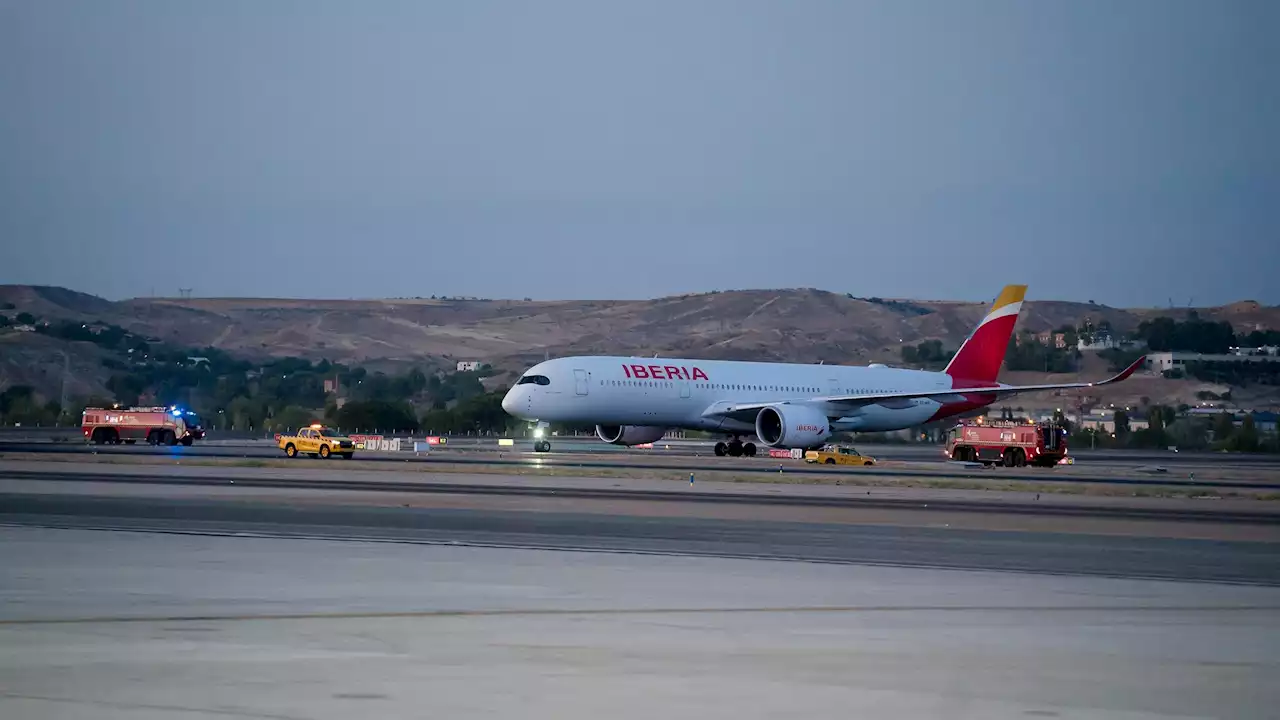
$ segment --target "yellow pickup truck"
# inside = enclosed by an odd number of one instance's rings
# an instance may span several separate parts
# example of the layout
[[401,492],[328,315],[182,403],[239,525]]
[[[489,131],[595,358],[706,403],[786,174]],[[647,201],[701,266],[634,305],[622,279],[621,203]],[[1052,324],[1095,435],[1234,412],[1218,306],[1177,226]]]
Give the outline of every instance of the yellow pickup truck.
[[300,430],[294,435],[278,435],[278,446],[290,458],[296,457],[299,453],[305,453],[313,457],[328,458],[336,455],[349,460],[354,456],[355,444],[351,438],[344,436],[329,428],[317,424]]
[[807,463],[840,464],[867,466],[876,465],[876,459],[870,456],[862,455],[853,447],[842,445],[827,445],[820,450],[814,451],[807,451],[804,458]]

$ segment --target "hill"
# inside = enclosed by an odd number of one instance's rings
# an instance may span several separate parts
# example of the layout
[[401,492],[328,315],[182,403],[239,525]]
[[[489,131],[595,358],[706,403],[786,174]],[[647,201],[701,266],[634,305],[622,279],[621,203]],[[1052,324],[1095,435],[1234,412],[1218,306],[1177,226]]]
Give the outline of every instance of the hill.
[[[116,302],[58,287],[0,285],[0,314],[28,312],[44,320],[100,321],[177,345],[216,348],[251,359],[296,356],[389,368],[417,364],[448,365],[457,360],[481,360],[503,370],[518,370],[548,355],[603,353],[853,364],[901,361],[900,346],[934,338],[953,350],[981,318],[989,303],[853,297],[814,289],[748,290],[676,296],[640,301],[548,301],[440,299],[312,300],[256,298],[140,298]],[[1188,309],[1126,309],[1065,301],[1031,301],[1025,305],[1019,327],[1037,332],[1091,320],[1125,331],[1156,315],[1186,316]],[[1202,319],[1229,320],[1239,330],[1280,327],[1280,309],[1243,301],[1223,307],[1196,308]],[[9,341],[1,386],[38,374],[19,370],[20,366],[47,362],[47,355],[28,338]],[[87,372],[94,360],[88,348],[72,348],[84,389],[101,389],[102,375]]]

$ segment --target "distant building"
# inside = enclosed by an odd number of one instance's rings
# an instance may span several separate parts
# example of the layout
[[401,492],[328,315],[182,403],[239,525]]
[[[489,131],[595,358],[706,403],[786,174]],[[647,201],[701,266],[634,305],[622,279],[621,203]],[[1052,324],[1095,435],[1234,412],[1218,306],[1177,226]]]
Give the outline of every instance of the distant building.
[[337,378],[326,378],[323,382],[323,389],[324,393],[329,394],[338,392],[340,386]]
[[1280,356],[1280,347],[1274,346],[1265,346],[1256,348],[1234,347],[1228,348],[1232,355],[1244,357],[1261,357],[1259,356],[1273,357]]
[[1067,346],[1065,333],[1061,332],[1054,332],[1046,331],[1038,334],[1037,339],[1041,344],[1047,347],[1053,347],[1057,349],[1065,349]]
[[1256,431],[1271,433],[1276,432],[1280,422],[1280,413],[1272,412],[1253,412],[1252,415]]
[[36,332],[36,327],[32,325],[26,324],[23,324],[14,326],[14,330],[18,332]]
[[1251,362],[1276,362],[1280,359],[1272,355],[1210,354],[1183,352],[1157,352],[1147,354],[1146,367],[1154,373],[1162,373],[1174,370],[1185,371],[1186,362],[1230,362],[1234,363]]
[[457,364],[457,372],[473,372],[479,369],[481,365],[481,361],[459,361]]
[[[1078,421],[1081,429],[1091,429],[1110,434],[1115,433],[1115,416],[1116,410],[1108,409],[1090,412]],[[1128,423],[1131,433],[1149,428],[1149,421],[1144,417],[1130,412]]]

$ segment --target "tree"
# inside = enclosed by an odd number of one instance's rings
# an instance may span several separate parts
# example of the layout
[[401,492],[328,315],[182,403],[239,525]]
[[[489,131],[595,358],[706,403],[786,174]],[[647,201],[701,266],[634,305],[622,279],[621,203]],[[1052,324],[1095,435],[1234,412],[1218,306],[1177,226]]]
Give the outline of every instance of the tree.
[[1170,424],[1167,429],[1167,436],[1170,443],[1181,449],[1194,450],[1203,449],[1208,446],[1208,424],[1200,419],[1192,418],[1179,418]]
[[1235,449],[1244,452],[1255,452],[1258,448],[1258,435],[1252,413],[1245,415],[1239,433],[1234,439]]
[[1116,437],[1119,443],[1124,443],[1127,439],[1130,432],[1130,419],[1128,413],[1123,410],[1117,410],[1114,414],[1113,418]]
[[345,430],[380,430],[417,432],[420,423],[408,403],[377,400],[349,402],[335,412],[334,422]]
[[21,325],[34,325],[36,322],[36,318],[28,312],[21,312],[16,317],[16,322]]
[[1213,430],[1213,438],[1214,442],[1224,449],[1229,447],[1233,436],[1235,432],[1234,421],[1231,414],[1225,411],[1214,417]]
[[295,405],[291,405],[282,409],[266,422],[266,429],[274,431],[296,430],[316,422],[317,418],[317,412]]
[[12,324],[11,320],[6,315],[0,314],[0,328],[7,327]]

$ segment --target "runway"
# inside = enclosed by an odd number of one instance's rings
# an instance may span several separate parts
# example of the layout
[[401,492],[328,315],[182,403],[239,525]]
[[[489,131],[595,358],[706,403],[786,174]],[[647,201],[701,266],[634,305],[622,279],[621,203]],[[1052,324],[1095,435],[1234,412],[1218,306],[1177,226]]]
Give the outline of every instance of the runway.
[[1280,666],[1280,589],[1191,583],[709,558],[91,531],[0,527],[0,717],[102,720],[203,717],[344,720],[349,718],[502,717],[566,720],[607,717],[802,718],[860,717],[997,719],[1037,717],[1100,718],[1272,717],[1280,697],[1274,678]]
[[[1271,717],[1280,699],[1280,526],[1269,502],[1226,500],[1207,508],[1192,500],[1048,497],[1038,510],[1028,494],[899,490],[854,501],[861,488],[704,483],[692,489],[673,482],[344,470],[342,464],[281,469],[0,462],[0,716],[105,720],[190,717],[317,719],[516,716],[524,718],[778,717],[1019,718]],[[1203,528],[1223,536],[1193,540]],[[1245,507],[1254,516],[1224,520]]]
[[[1069,478],[1071,482],[1158,486],[1176,485],[1181,481],[1167,476],[1169,467],[1202,475],[1190,485],[1225,489],[1280,490],[1280,457],[1258,456],[1169,455],[1158,480],[1140,471],[1144,463],[1082,460],[1073,468],[1043,469],[985,468],[944,461],[937,456],[937,447],[926,453],[918,449],[899,452],[915,459],[895,461],[881,455],[875,457],[891,462],[873,467],[822,466],[791,459],[755,458],[720,458],[657,450],[621,450],[592,454],[581,452],[534,453],[517,449],[478,446],[468,450],[452,449],[421,454],[410,452],[357,452],[358,461],[381,463],[447,463],[452,465],[521,468],[563,468],[699,472],[776,473],[781,466],[787,472],[829,478],[857,476],[886,478],[919,476],[923,465],[932,478],[1035,481],[1054,481]],[[96,456],[110,458],[208,458],[283,459],[283,455],[275,446],[265,444],[199,445],[191,447],[99,446],[76,444],[0,442],[0,455]],[[1231,473],[1231,478],[1204,477],[1208,473]],[[307,463],[307,458],[297,458],[298,463]]]
[[[6,462],[0,465],[0,522],[78,528],[87,527],[204,533],[373,539],[410,542],[785,559],[823,562],[904,565],[1270,584],[1280,584],[1280,556],[1272,551],[1280,538],[1280,512],[1272,503],[1246,500],[1206,503],[1194,501],[1059,497],[1040,501],[1024,493],[864,492],[862,488],[789,486],[785,488],[716,483],[690,488],[667,481],[608,482],[589,479],[430,475],[379,471],[353,472],[332,465],[322,472],[243,468],[129,468]],[[1214,530],[1216,542],[1186,538],[1185,533],[1200,524]],[[1022,525],[991,525],[999,516],[1016,516]],[[1052,528],[1055,532],[1012,532],[1016,528]],[[1094,535],[1073,531],[1071,524],[1093,529]]]
[[[547,454],[533,452],[531,439],[517,439],[512,447],[498,447],[496,438],[450,437],[443,452],[489,455],[503,453],[507,455],[562,458],[577,455],[603,455],[642,461],[655,457],[704,458],[730,462],[734,458],[714,458],[713,440],[669,439],[658,441],[651,450],[610,445],[593,437],[570,436],[553,438],[553,451]],[[1128,466],[1159,464],[1171,466],[1231,467],[1255,467],[1280,472],[1280,456],[1265,454],[1207,452],[1203,451],[1176,452],[1165,449],[1094,449],[1087,447],[1070,447],[1070,454],[1082,463]],[[136,453],[161,452],[166,449],[141,446],[89,446],[75,428],[0,428],[0,452],[113,452]],[[274,441],[249,433],[214,431],[209,437],[192,448],[173,448],[213,455],[244,455],[244,449],[255,457],[275,452]],[[878,459],[894,461],[943,463],[940,445],[916,443],[856,443],[859,450]],[[769,458],[762,456],[755,460],[769,462]]]

